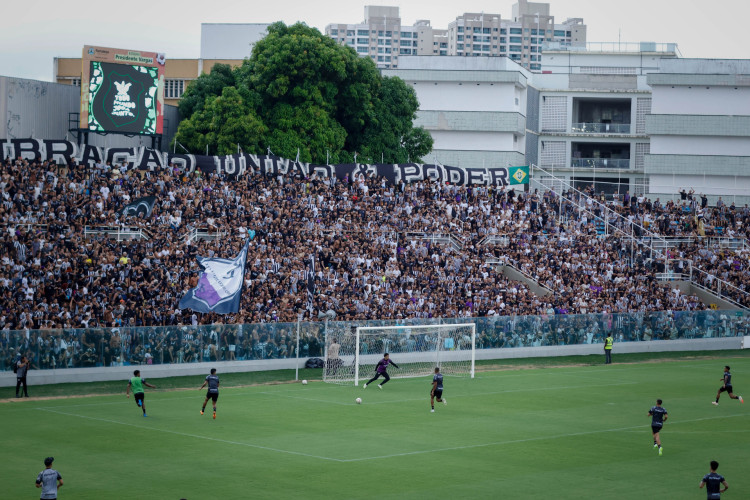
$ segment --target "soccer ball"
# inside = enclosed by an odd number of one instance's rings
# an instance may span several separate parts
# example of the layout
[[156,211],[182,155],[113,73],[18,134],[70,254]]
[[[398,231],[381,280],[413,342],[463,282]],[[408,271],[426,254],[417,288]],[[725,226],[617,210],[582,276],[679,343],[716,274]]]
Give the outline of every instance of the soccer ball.
[[303,385],[307,385],[308,381],[306,380],[302,380],[302,383]]
[[358,404],[361,404],[362,403],[362,399],[360,398],[356,398],[355,402]]

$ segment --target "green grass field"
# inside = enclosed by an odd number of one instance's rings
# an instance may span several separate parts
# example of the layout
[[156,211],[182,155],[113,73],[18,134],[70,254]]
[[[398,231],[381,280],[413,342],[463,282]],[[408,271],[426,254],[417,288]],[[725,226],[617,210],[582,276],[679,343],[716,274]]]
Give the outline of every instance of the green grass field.
[[[633,363],[598,364],[601,357],[570,358],[557,367],[527,360],[508,363],[509,370],[479,371],[474,380],[445,377],[446,406],[437,405],[435,414],[429,412],[430,379],[394,379],[382,389],[335,386],[314,381],[306,386],[296,383],[221,388],[217,419],[198,414],[205,392],[196,390],[203,378],[148,380],[161,389],[147,391],[148,419],[125,394],[11,401],[0,404],[2,478],[2,498],[39,498],[33,483],[45,456],[53,455],[65,482],[59,498],[81,499],[376,498],[522,498],[559,499],[706,498],[697,486],[714,458],[731,487],[725,498],[747,498],[750,480],[745,474],[750,445],[750,406],[722,396],[719,407],[711,405],[725,364],[731,364],[737,393],[750,387],[750,358],[743,352],[713,353],[714,359],[691,358],[646,361],[654,355],[619,356]],[[653,450],[648,410],[660,396],[670,417],[662,433],[663,457]],[[67,394],[99,392],[96,385],[64,385]],[[56,395],[62,391],[53,387],[31,387],[32,395]],[[226,385],[240,385],[241,375],[225,375]],[[319,372],[305,371],[302,375],[312,379]],[[13,389],[3,388],[0,397],[8,397]],[[274,376],[252,375],[266,381]],[[112,388],[124,390],[124,382]]]

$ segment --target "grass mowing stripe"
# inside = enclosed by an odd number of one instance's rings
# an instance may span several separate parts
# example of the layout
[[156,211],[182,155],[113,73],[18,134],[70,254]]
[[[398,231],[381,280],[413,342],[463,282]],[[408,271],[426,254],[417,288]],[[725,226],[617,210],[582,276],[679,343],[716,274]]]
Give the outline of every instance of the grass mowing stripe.
[[[650,425],[639,425],[612,429],[606,429],[573,433],[561,434],[550,436],[538,436],[531,438],[501,441],[456,447],[439,448],[437,449],[408,452],[380,456],[341,460],[343,462],[357,462],[361,461],[383,459],[424,454],[480,448],[504,445],[565,438],[590,435],[613,432],[628,432],[637,429],[645,429],[650,427]],[[749,416],[750,413],[734,415],[707,417],[703,418],[687,420],[671,423],[670,426],[681,423],[692,423],[702,421],[745,416]]]
[[38,410],[62,415],[81,418],[108,423],[132,427],[140,429],[158,432],[162,432],[180,436],[218,442],[235,445],[243,446],[275,452],[331,461],[341,462],[342,460],[329,457],[315,455],[299,452],[289,450],[285,450],[247,443],[216,438],[186,433],[165,429],[161,429],[124,422],[63,412],[55,410],[41,408],[37,408]]
[[[161,429],[124,422],[63,412],[44,408],[35,408],[39,410],[62,415],[127,426],[157,432],[162,432],[187,437],[247,447],[329,461],[345,463],[387,459],[391,458],[481,448],[539,441],[550,440],[614,432],[629,432],[642,429],[647,429],[650,425],[641,425],[553,435],[549,436],[537,436],[523,439],[507,440],[454,447],[437,448],[428,450],[421,450],[384,455],[345,459],[317,455],[242,442],[228,440],[186,433],[165,429]],[[676,425],[706,421],[750,416],[750,412],[732,415],[723,415],[670,422],[670,428]],[[671,434],[684,433],[696,433],[693,431],[670,431]]]

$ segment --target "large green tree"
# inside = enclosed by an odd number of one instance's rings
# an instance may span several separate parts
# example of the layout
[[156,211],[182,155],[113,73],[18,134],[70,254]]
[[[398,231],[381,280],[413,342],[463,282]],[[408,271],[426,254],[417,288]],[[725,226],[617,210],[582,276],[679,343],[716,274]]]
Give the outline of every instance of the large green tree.
[[[423,129],[412,126],[419,105],[414,91],[398,78],[383,78],[369,58],[359,57],[353,49],[340,45],[317,30],[300,23],[290,26],[276,23],[268,28],[268,35],[256,44],[251,57],[233,71],[226,65],[217,65],[210,74],[202,76],[188,88],[179,107],[184,118],[178,130],[178,140],[194,152],[213,151],[224,153],[240,143],[246,152],[263,153],[268,146],[277,155],[294,158],[299,152],[301,161],[320,162],[349,162],[357,152],[361,161],[381,161],[392,162],[417,161],[432,149],[432,137]],[[226,94],[229,87],[234,87],[234,92]]]

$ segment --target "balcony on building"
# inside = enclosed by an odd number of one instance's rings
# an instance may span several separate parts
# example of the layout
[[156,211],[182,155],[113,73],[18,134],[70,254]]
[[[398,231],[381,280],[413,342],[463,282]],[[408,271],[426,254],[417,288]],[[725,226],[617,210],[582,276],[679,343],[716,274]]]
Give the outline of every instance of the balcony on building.
[[578,168],[607,169],[630,169],[630,145],[621,143],[593,143],[571,142],[571,168]]
[[631,99],[619,99],[573,98],[573,121],[570,132],[580,134],[630,134],[631,128]]

